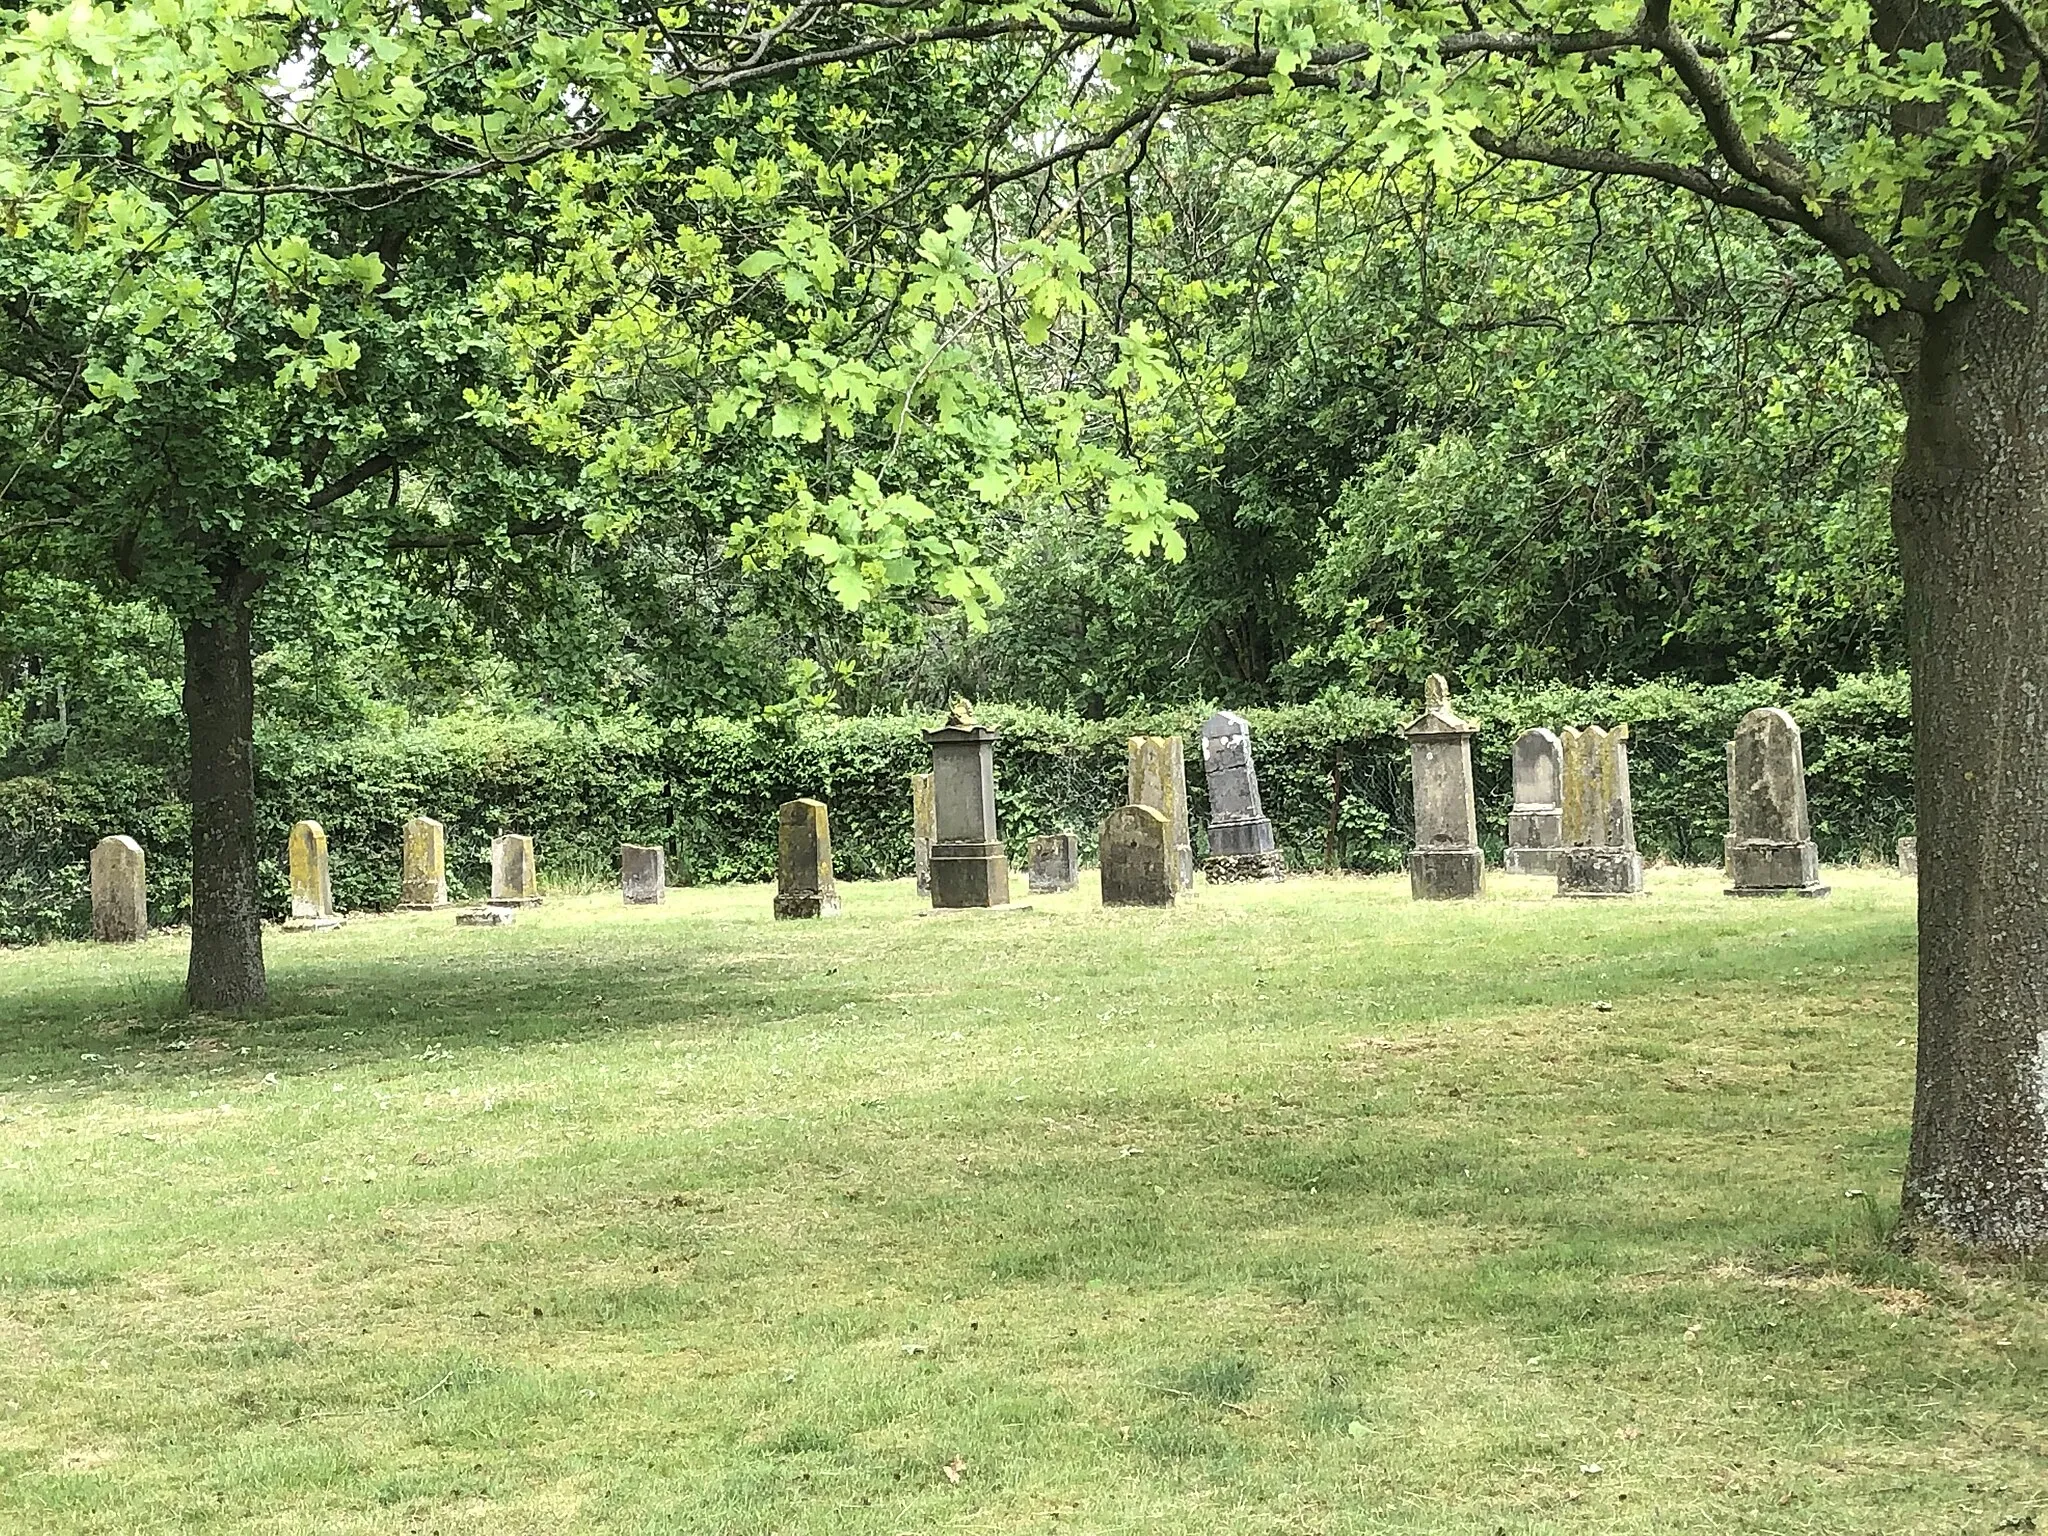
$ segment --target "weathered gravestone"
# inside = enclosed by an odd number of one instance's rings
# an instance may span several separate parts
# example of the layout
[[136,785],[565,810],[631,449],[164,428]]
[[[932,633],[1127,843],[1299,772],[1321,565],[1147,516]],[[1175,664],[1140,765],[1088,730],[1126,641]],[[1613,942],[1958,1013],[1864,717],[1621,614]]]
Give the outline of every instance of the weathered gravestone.
[[628,844],[621,844],[621,884],[623,900],[628,904],[656,904],[665,902],[665,850],[658,846]]
[[1513,807],[1509,816],[1504,865],[1511,872],[1555,876],[1562,831],[1561,791],[1562,749],[1556,733],[1541,727],[1526,731],[1518,738],[1513,756]]
[[540,905],[542,898],[538,887],[537,870],[532,838],[526,835],[505,834],[494,839],[491,852],[492,884],[490,901],[492,905],[514,907]]
[[1056,893],[1075,889],[1078,884],[1079,866],[1078,836],[1070,831],[1032,838],[1029,851],[1028,888],[1034,894]]
[[1181,890],[1193,889],[1194,865],[1184,749],[1180,737],[1139,737],[1128,738],[1127,803],[1155,808],[1166,818],[1174,839],[1176,876]]
[[1727,749],[1729,828],[1725,843],[1725,863],[1730,882],[1725,893],[1737,897],[1788,894],[1810,897],[1826,896],[1829,888],[1818,881],[1818,851],[1810,832],[1800,728],[1788,712],[1779,708],[1758,708],[1745,715]]
[[458,926],[483,927],[504,927],[516,925],[518,909],[510,905],[487,904],[483,906],[467,908],[457,913],[455,920]]
[[401,909],[430,910],[445,906],[448,901],[445,861],[445,837],[443,825],[430,817],[416,816],[405,822],[402,832]]
[[1114,809],[1101,828],[1099,854],[1102,902],[1106,906],[1175,906],[1180,891],[1178,851],[1167,816],[1151,806],[1133,804]]
[[1220,710],[1204,722],[1201,734],[1203,765],[1209,803],[1208,852],[1202,868],[1210,883],[1283,879],[1285,874],[1284,856],[1277,850],[1271,821],[1264,816],[1247,721],[1235,713]]
[[1626,746],[1629,728],[1625,724],[1609,731],[1595,725],[1582,730],[1568,727],[1562,734],[1562,820],[1557,895],[1564,897],[1633,897],[1643,891],[1643,873],[1634,835]]
[[913,821],[913,852],[916,891],[921,895],[929,893],[932,849],[936,838],[936,824],[932,773],[911,774]]
[[341,920],[333,910],[326,834],[318,822],[303,819],[292,827],[288,841],[288,861],[291,914],[284,927],[297,931],[320,931],[338,926]]
[[1484,855],[1478,844],[1470,745],[1478,731],[1451,708],[1445,678],[1433,674],[1426,680],[1424,712],[1403,729],[1411,748],[1416,841],[1409,863],[1412,898],[1419,900],[1464,899],[1478,897],[1483,891]]
[[131,837],[115,835],[100,839],[90,854],[90,891],[94,939],[103,942],[121,943],[142,941],[147,935],[145,856],[141,846]]
[[955,699],[947,723],[924,734],[933,754],[934,839],[931,852],[929,889],[934,909],[990,908],[1009,904],[1009,868],[997,824],[994,794],[993,745],[998,733],[976,722],[967,700]]
[[777,890],[773,903],[773,915],[780,920],[836,916],[841,910],[833,870],[828,810],[823,802],[808,797],[784,803],[779,809]]
[[1900,875],[1904,878],[1917,880],[1917,836],[1898,838],[1896,845],[1896,857]]

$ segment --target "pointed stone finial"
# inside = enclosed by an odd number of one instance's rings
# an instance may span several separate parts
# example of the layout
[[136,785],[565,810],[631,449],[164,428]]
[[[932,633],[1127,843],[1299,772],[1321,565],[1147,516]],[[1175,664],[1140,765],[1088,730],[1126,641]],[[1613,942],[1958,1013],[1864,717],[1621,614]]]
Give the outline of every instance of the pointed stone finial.
[[1429,674],[1425,684],[1425,709],[1444,713],[1449,708],[1449,692],[1446,680],[1441,674]]

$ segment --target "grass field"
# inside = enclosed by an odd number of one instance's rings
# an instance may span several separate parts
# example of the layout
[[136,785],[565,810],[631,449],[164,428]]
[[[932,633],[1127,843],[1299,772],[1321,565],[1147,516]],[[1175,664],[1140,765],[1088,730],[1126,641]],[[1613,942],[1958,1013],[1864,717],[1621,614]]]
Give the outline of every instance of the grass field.
[[1991,1532],[2048,1528],[2048,1289],[2029,1271],[1966,1271],[1890,1252],[1912,1068],[1911,892],[1896,876],[1837,870],[1828,902],[1730,902],[1713,873],[1652,871],[1652,896],[1636,904],[1558,903],[1539,882],[1497,878],[1482,905],[1416,907],[1401,880],[1315,880],[1207,891],[1177,913],[1103,912],[1086,890],[1005,914],[921,915],[908,883],[847,887],[840,920],[773,924],[765,888],[680,891],[652,910],[597,895],[554,901],[506,931],[457,930],[447,914],[356,919],[336,934],[268,936],[274,1003],[253,1022],[180,1015],[181,941],[0,953],[0,1529],[30,1532],[1826,1532]]

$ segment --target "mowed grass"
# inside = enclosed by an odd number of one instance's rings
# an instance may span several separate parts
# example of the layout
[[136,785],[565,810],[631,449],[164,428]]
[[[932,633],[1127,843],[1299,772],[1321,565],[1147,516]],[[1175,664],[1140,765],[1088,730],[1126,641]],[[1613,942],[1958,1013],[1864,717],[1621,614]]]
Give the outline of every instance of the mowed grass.
[[1827,902],[1731,902],[1711,872],[1655,871],[1641,903],[1560,903],[1541,882],[1495,877],[1483,904],[1416,906],[1401,880],[1310,880],[1203,892],[1175,913],[1103,912],[1090,889],[1003,914],[922,915],[908,883],[847,887],[840,920],[772,923],[765,888],[673,892],[664,908],[624,909],[613,894],[554,900],[507,931],[458,930],[448,914],[357,919],[335,934],[268,936],[274,1002],[256,1020],[183,1018],[181,941],[0,954],[0,1528],[39,1532],[1964,1532],[2048,1528],[2048,1298],[2028,1270],[1968,1271],[1890,1252],[1913,1062],[1911,889],[1882,872],[1835,871]]

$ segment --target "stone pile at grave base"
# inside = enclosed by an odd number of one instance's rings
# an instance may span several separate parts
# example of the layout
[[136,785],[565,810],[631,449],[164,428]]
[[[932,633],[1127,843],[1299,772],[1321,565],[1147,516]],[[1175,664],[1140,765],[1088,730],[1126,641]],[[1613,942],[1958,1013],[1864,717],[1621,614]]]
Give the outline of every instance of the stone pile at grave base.
[[1103,906],[1174,907],[1183,888],[1179,879],[1179,854],[1171,825],[1165,815],[1152,806],[1132,804],[1113,810],[1101,829],[1099,859]]
[[621,844],[620,857],[622,898],[626,904],[656,904],[664,902],[666,889],[665,850],[658,846],[628,844]]
[[1201,734],[1203,764],[1210,811],[1207,827],[1208,853],[1201,868],[1211,883],[1283,879],[1286,860],[1276,847],[1272,824],[1264,814],[1252,751],[1249,725],[1242,715],[1220,710],[1204,723]]
[[400,907],[409,910],[434,910],[448,903],[445,860],[445,833],[441,823],[427,816],[416,816],[405,822],[402,834]]
[[90,858],[90,887],[93,936],[98,942],[119,943],[139,942],[148,936],[145,855],[139,843],[123,834],[104,837],[93,847]]
[[532,838],[526,835],[504,834],[493,840],[491,855],[492,883],[490,904],[500,906],[536,906],[542,901],[537,879],[537,869]]
[[927,772],[910,774],[912,790],[914,875],[916,891],[922,895],[929,895],[932,848],[936,840],[936,818],[932,773]]
[[1561,788],[1562,773],[1562,748],[1556,733],[1541,727],[1526,731],[1518,738],[1513,756],[1513,807],[1509,817],[1504,866],[1509,872],[1555,876],[1562,835]]
[[288,861],[291,909],[285,928],[297,931],[318,931],[337,927],[341,920],[333,911],[326,835],[319,823],[303,819],[292,827],[288,842]]
[[1127,739],[1127,804],[1150,806],[1166,818],[1175,846],[1176,879],[1181,890],[1193,889],[1194,863],[1183,744],[1179,737],[1138,736]]
[[1075,889],[1079,882],[1079,847],[1077,835],[1070,831],[1034,837],[1030,845],[1028,868],[1028,889],[1035,894],[1051,894]]
[[923,735],[933,754],[934,835],[930,864],[930,900],[934,909],[991,908],[1008,904],[1010,898],[1007,856],[998,831],[994,794],[993,744],[998,733],[977,723],[966,700],[956,700],[945,724]]
[[1758,708],[1745,715],[1727,749],[1729,829],[1723,848],[1729,895],[1738,897],[1790,894],[1808,897],[1826,896],[1829,888],[1818,879],[1818,851],[1810,833],[1801,733],[1791,714],[1780,708]]
[[1628,726],[1622,725],[1610,731],[1597,726],[1565,729],[1562,736],[1562,816],[1557,893],[1560,897],[1593,898],[1635,897],[1643,891],[1642,861],[1636,847],[1629,785],[1627,755]]
[[782,804],[779,811],[777,890],[772,904],[776,919],[804,919],[837,916],[841,905],[833,872],[828,810],[824,803],[815,799],[803,798]]
[[1412,898],[1419,900],[1467,899],[1478,897],[1483,891],[1484,855],[1477,842],[1477,824],[1470,747],[1477,729],[1452,710],[1445,678],[1433,674],[1426,680],[1424,712],[1403,729],[1411,748],[1416,840],[1409,862]]

